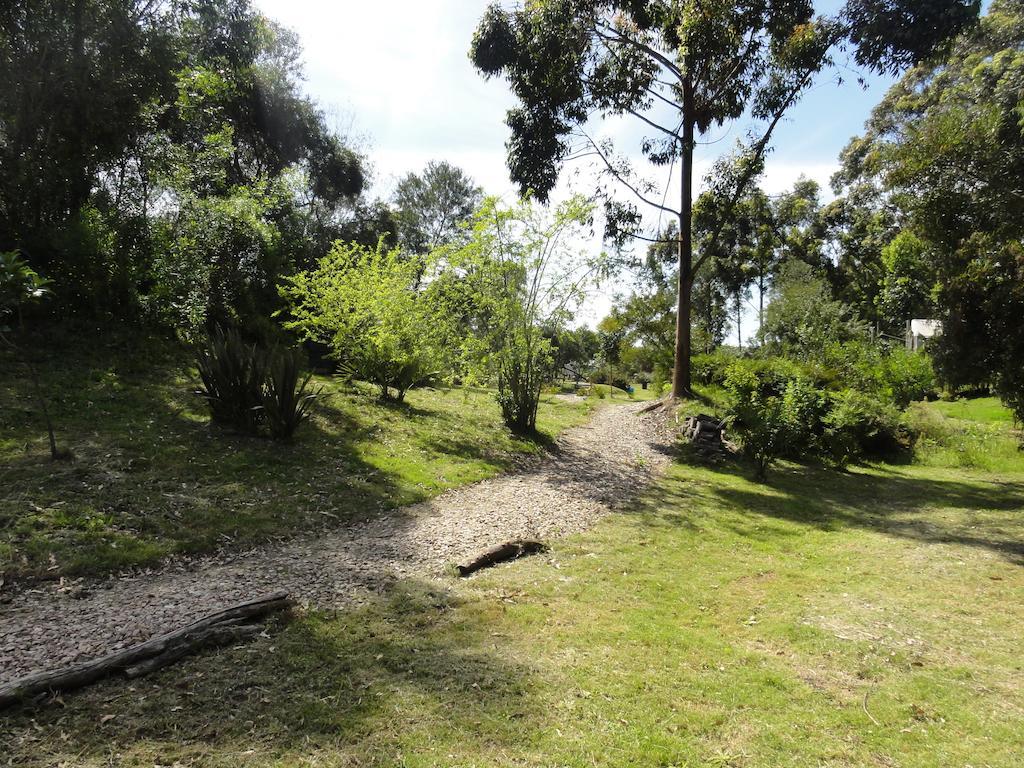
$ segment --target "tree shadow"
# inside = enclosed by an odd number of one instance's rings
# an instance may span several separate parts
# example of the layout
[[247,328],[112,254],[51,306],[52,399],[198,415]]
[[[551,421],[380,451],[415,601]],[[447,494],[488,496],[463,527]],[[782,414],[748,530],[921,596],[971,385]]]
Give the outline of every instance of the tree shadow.
[[357,749],[364,740],[395,750],[408,718],[420,718],[426,727],[442,728],[481,745],[511,744],[526,723],[541,716],[530,697],[532,671],[502,655],[493,640],[487,611],[454,611],[461,601],[451,593],[424,582],[405,581],[365,608],[333,615],[316,613],[300,618],[248,645],[194,657],[130,684],[116,678],[62,697],[62,704],[22,705],[0,720],[0,742],[11,745],[8,757],[18,764],[55,764],[62,758],[96,763],[115,753],[151,762],[170,763],[177,757],[203,755],[221,757],[251,749],[287,762],[316,748]]
[[[838,471],[816,466],[786,464],[772,469],[767,484],[739,483],[675,486],[654,503],[690,505],[696,495],[723,501],[744,514],[784,520],[830,532],[848,527],[863,528],[894,537],[935,544],[954,544],[992,552],[1015,564],[1024,566],[1024,481],[938,479],[920,476],[892,464]],[[718,474],[749,479],[749,468],[739,462],[712,468]],[[737,531],[752,538],[764,534],[756,526],[746,526]],[[773,528],[769,535],[774,538],[784,532]]]
[[191,394],[187,366],[180,357],[150,361],[149,368],[123,363],[123,355],[113,353],[83,359],[71,358],[47,362],[44,374],[56,396],[51,407],[60,443],[75,450],[75,462],[51,463],[42,448],[45,435],[24,381],[15,374],[0,380],[0,431],[8,449],[0,468],[0,544],[10,543],[12,559],[0,565],[0,575],[28,582],[146,565],[169,555],[245,547],[300,530],[313,531],[406,501],[409,490],[362,458],[357,443],[371,435],[375,426],[327,396],[316,404],[313,417],[299,428],[293,441],[280,443],[245,435],[211,424],[200,399]]

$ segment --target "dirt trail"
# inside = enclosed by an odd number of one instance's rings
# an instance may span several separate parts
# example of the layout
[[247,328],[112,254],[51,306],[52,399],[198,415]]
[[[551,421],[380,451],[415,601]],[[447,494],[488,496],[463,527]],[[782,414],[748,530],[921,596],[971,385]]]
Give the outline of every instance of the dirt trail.
[[156,574],[114,577],[89,584],[80,598],[57,593],[52,586],[21,592],[0,609],[0,682],[35,671],[69,663],[133,644],[184,624],[219,607],[283,588],[298,600],[320,607],[338,607],[359,602],[367,593],[403,577],[447,579],[446,567],[494,544],[517,538],[547,539],[587,529],[596,519],[634,496],[668,460],[657,421],[638,414],[641,404],[601,407],[587,424],[564,432],[552,452],[521,471],[450,491],[434,499],[314,536],[302,536],[282,545],[268,546],[227,559],[221,557],[175,564]]

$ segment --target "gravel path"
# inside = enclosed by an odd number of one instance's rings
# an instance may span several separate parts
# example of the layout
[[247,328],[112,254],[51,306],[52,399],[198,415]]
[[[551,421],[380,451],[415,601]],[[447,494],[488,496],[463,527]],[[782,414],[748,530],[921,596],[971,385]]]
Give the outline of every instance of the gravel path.
[[430,500],[326,533],[256,550],[227,559],[223,557],[173,564],[159,573],[117,577],[91,583],[74,597],[49,586],[22,592],[0,608],[0,683],[37,670],[63,665],[124,647],[187,623],[222,606],[282,588],[301,601],[326,609],[355,603],[399,577],[446,578],[446,567],[494,544],[517,538],[546,539],[579,531],[638,492],[668,459],[657,418],[637,414],[642,405],[607,406],[597,411],[588,424],[563,433],[554,451],[519,472],[457,489]]

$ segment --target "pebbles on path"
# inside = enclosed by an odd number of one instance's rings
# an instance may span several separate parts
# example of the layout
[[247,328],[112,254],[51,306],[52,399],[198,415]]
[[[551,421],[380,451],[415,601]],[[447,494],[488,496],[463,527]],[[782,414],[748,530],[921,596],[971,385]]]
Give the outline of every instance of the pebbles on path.
[[401,577],[448,578],[445,567],[502,541],[521,538],[548,539],[584,530],[600,517],[635,495],[668,459],[657,419],[639,415],[640,404],[601,407],[586,425],[565,431],[551,452],[517,472],[449,491],[433,499],[326,532],[256,549],[227,561],[212,558],[188,562],[187,571],[173,565],[161,572],[89,583],[75,599],[50,588],[27,590],[0,607],[0,682],[118,650],[190,622],[221,607],[279,589],[287,590],[295,599],[323,609],[350,605]]

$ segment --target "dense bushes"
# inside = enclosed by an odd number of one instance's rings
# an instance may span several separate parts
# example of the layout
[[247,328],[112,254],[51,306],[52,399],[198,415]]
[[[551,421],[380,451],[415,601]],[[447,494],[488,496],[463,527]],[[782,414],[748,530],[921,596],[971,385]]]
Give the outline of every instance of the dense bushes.
[[829,393],[827,411],[822,419],[824,444],[828,457],[837,465],[844,466],[865,456],[886,456],[895,454],[907,443],[909,432],[898,409],[891,404],[855,390],[848,389],[835,393]]
[[728,418],[743,437],[743,452],[756,463],[759,478],[764,478],[769,466],[781,456],[792,455],[808,440],[810,428],[808,414],[817,407],[817,392],[802,379],[777,377],[778,371],[772,366],[756,366],[744,361],[730,367],[725,378],[725,385],[732,399]]
[[731,351],[726,349],[719,349],[709,353],[694,355],[691,359],[691,372],[692,378],[695,383],[706,385],[723,385],[725,381],[726,370],[738,357],[738,352]]
[[900,347],[885,349],[862,341],[828,346],[821,352],[819,370],[842,386],[852,387],[893,403],[903,409],[912,402],[933,398],[938,394],[938,384],[929,356],[921,352],[912,352]]
[[277,345],[265,346],[247,342],[236,329],[218,329],[211,333],[205,345],[197,349],[197,363],[203,386],[197,393],[205,399],[215,423],[232,428],[244,434],[266,436],[276,440],[290,439],[300,424],[308,418],[310,406],[318,395],[309,388],[311,374],[301,376],[301,357],[298,351]]
[[892,403],[873,395],[851,389],[829,390],[796,363],[778,358],[737,360],[727,368],[724,383],[731,400],[728,417],[742,437],[745,453],[757,464],[758,477],[763,477],[768,467],[778,458],[821,457],[839,467],[867,456],[880,456],[894,453],[907,441],[908,433],[898,410]]

